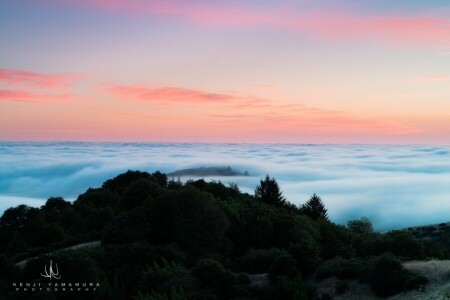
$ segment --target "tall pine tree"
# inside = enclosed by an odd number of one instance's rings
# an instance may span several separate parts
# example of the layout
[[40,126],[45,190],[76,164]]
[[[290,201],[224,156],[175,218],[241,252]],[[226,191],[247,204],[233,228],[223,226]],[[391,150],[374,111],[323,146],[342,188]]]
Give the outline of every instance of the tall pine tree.
[[281,191],[276,180],[274,178],[270,178],[267,174],[265,179],[260,181],[260,184],[256,187],[255,192],[255,199],[271,205],[278,206],[282,206],[286,205],[286,200]]
[[313,196],[303,205],[301,209],[305,215],[309,217],[314,220],[323,219],[328,220],[327,211],[327,210],[320,197],[315,194],[313,194]]

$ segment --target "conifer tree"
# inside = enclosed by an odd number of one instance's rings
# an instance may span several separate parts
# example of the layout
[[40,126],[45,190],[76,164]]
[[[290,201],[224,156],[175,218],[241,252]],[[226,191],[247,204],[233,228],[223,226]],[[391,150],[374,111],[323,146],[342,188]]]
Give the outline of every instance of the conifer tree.
[[255,192],[255,199],[271,205],[278,206],[282,206],[286,205],[286,200],[281,191],[277,182],[275,178],[271,178],[267,174],[265,179],[260,181],[260,184],[256,187]]
[[323,219],[328,220],[327,211],[327,210],[320,197],[315,194],[313,194],[313,195],[302,207],[302,209],[303,213],[309,217],[314,220]]

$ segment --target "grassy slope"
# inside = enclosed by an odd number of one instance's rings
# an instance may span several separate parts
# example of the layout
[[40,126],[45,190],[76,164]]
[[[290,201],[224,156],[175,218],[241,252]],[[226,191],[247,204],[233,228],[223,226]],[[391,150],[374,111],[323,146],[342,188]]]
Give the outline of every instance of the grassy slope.
[[[428,261],[411,261],[404,264],[408,270],[426,277],[430,282],[421,290],[414,290],[409,292],[396,295],[385,299],[392,300],[439,300],[450,299],[450,260],[432,260]],[[317,283],[316,286],[320,295],[325,293],[331,296],[336,300],[374,300],[383,299],[375,296],[368,285],[360,283],[354,280],[349,282],[346,292],[340,295],[335,294],[337,282],[336,278],[330,278]]]

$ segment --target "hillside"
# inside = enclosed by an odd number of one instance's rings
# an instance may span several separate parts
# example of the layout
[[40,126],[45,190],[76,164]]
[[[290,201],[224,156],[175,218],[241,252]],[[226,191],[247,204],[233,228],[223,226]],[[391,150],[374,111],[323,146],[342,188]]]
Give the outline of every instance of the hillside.
[[[275,179],[268,176],[256,187],[254,195],[242,193],[238,186],[200,180],[184,182],[170,181],[166,174],[129,171],[104,182],[101,187],[88,189],[72,203],[58,197],[50,198],[40,209],[22,205],[6,210],[0,219],[0,295],[5,299],[133,299],[141,300],[222,299],[348,299],[356,292],[365,295],[367,299],[421,294],[433,285],[445,286],[447,281],[437,282],[426,272],[421,272],[431,263],[415,262],[431,258],[447,260],[450,256],[450,239],[447,231],[443,229],[439,239],[418,239],[408,230],[394,231],[382,234],[373,232],[370,220],[363,218],[349,221],[347,226],[336,225],[327,218],[327,211],[318,195],[314,195],[301,206],[295,206],[285,199]],[[57,289],[33,291],[13,284],[18,282],[30,285],[83,282],[94,283],[89,289],[67,292]],[[52,279],[52,271],[58,274]]]
[[183,176],[201,177],[204,176],[208,177],[209,176],[249,176],[248,171],[242,172],[238,171],[228,166],[229,167],[204,167],[185,169],[175,171],[167,174],[168,178],[173,178]]

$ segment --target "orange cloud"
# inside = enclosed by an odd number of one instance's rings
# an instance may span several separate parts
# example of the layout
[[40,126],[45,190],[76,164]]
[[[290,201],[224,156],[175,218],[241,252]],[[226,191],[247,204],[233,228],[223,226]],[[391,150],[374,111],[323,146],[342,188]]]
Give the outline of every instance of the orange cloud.
[[66,88],[75,80],[85,77],[85,75],[81,74],[72,73],[54,74],[47,74],[24,70],[0,69],[0,81],[1,81],[9,85],[22,85],[32,86],[40,88]]
[[[297,103],[287,104],[283,101],[265,98],[250,94],[245,95],[236,91],[232,93],[219,93],[195,89],[165,86],[161,87],[135,84],[133,85],[109,84],[104,86],[100,90],[125,100],[144,101],[151,103],[170,103],[174,105],[181,105],[185,103],[201,105],[201,109],[182,109],[160,110],[158,115],[151,118],[154,122],[157,118],[161,125],[162,120],[166,120],[166,130],[191,130],[194,135],[199,134],[204,135],[206,128],[211,131],[220,128],[220,132],[227,131],[239,135],[259,130],[265,130],[269,132],[289,132],[293,134],[298,133],[336,134],[359,133],[393,135],[409,135],[422,132],[422,129],[397,123],[380,120],[366,116],[359,117],[343,111],[310,107]],[[134,120],[139,116],[139,112],[134,112]],[[214,103],[214,107],[204,105]],[[127,112],[122,110],[122,114]],[[128,115],[127,120],[131,119]]]
[[394,135],[408,135],[420,133],[425,130],[397,123],[363,117],[359,117],[343,111],[313,108],[298,104],[291,104],[289,105],[271,105],[253,112],[242,110],[236,113],[229,112],[226,114],[211,114],[216,123],[226,126],[238,126],[241,128],[247,128],[265,130],[269,133],[274,131],[279,132],[293,133],[297,132],[299,135],[314,132],[321,135],[325,133],[341,135],[351,133],[365,133],[369,135],[375,134]]

